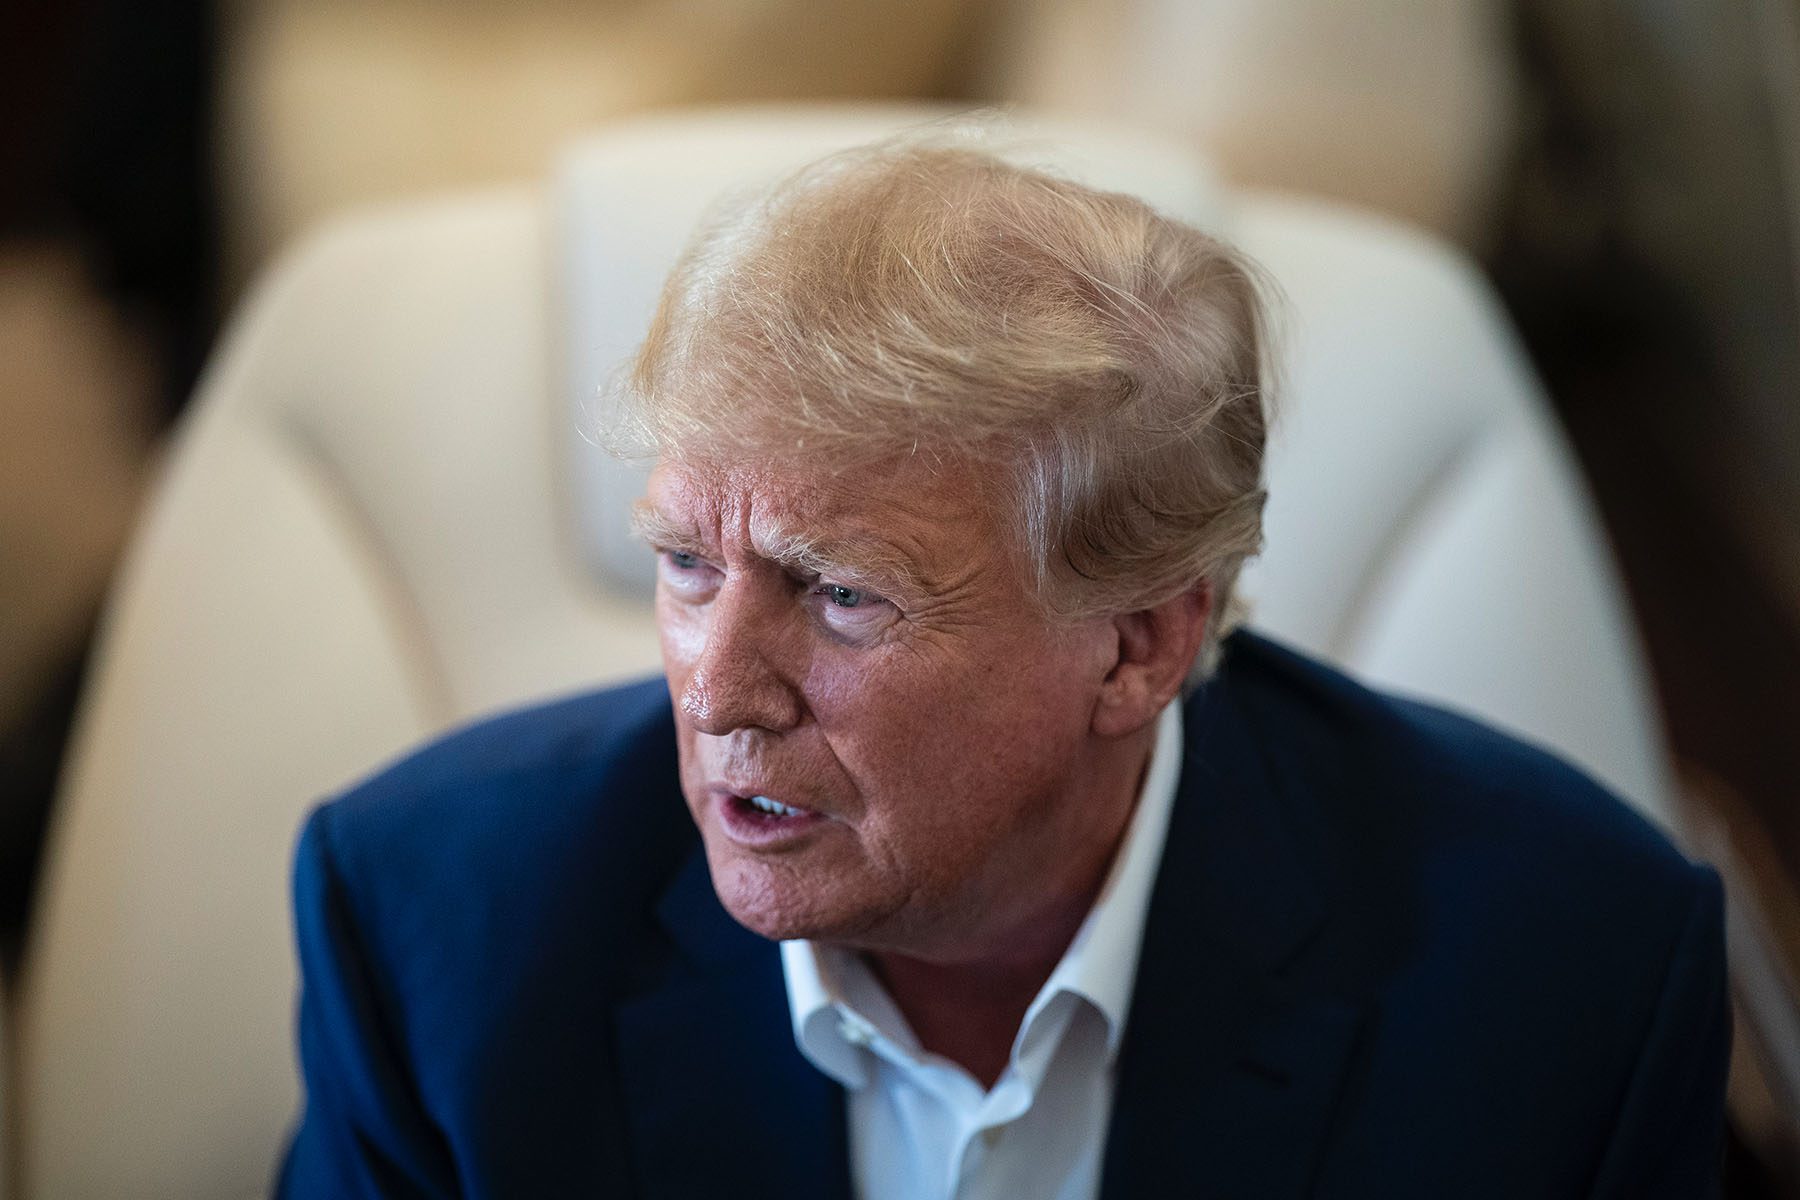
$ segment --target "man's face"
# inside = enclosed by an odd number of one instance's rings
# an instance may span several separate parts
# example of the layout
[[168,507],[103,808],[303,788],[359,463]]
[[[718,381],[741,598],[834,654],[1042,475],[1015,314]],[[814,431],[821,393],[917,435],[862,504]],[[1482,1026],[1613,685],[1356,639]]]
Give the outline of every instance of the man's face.
[[973,471],[908,461],[837,476],[803,465],[662,463],[653,474],[639,526],[660,555],[657,609],[664,661],[676,710],[682,783],[723,905],[744,925],[770,938],[808,937],[947,960],[994,949],[980,944],[1029,925],[1034,908],[1080,898],[1110,857],[1133,797],[1095,787],[1094,705],[1117,641],[1108,621],[1052,625],[1034,604],[1003,513]]

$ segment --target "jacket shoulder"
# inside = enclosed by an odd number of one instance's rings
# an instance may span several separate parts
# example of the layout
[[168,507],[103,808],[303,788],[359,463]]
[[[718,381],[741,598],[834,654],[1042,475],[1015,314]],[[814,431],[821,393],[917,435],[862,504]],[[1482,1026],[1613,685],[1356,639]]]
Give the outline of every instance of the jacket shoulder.
[[655,679],[498,715],[460,728],[391,764],[315,810],[302,839],[301,858],[314,857],[328,869],[372,955],[394,966],[402,976],[455,978],[484,956],[503,958],[521,948],[512,941],[519,930],[534,929],[547,948],[562,934],[589,939],[594,950],[627,943],[696,838],[679,791],[674,728],[664,683]]
[[657,678],[566,697],[476,720],[448,732],[379,769],[322,806],[353,867],[355,858],[376,858],[388,868],[409,857],[408,846],[440,855],[462,843],[473,852],[487,839],[523,851],[535,830],[554,836],[603,821],[609,808],[635,809],[632,798],[650,790],[667,791],[674,779],[674,733],[665,682]]
[[[486,1167],[525,1179],[562,1169],[541,1147],[588,1142],[597,1162],[617,1161],[621,1116],[613,1109],[611,1039],[604,1034],[608,1010],[662,952],[653,907],[696,840],[678,786],[674,729],[663,683],[656,681],[571,698],[473,723],[402,759],[315,810],[300,837],[294,876],[296,940],[302,966],[301,1051],[308,1091],[307,1113],[291,1159],[290,1182],[342,1155],[346,1127],[380,1142],[380,1155],[405,1157],[420,1171],[451,1176],[446,1140],[500,1155]],[[520,1113],[531,1114],[530,1137],[515,1128]],[[519,1135],[484,1141],[501,1128]]]
[[1539,880],[1599,886],[1608,881],[1691,893],[1698,871],[1654,824],[1584,772],[1553,753],[1446,708],[1380,693],[1328,666],[1261,637],[1240,635],[1232,644],[1235,690],[1272,747],[1270,770],[1312,801],[1318,816],[1340,833],[1403,837],[1422,854],[1530,861]]
[[666,683],[659,677],[550,700],[468,721],[418,746],[344,790],[339,799],[351,807],[393,804],[445,791],[464,792],[497,782],[581,768],[599,759],[629,755],[637,742],[652,734],[669,716]]
[[[1716,1130],[1728,1035],[1721,889],[1715,872],[1690,862],[1660,831],[1590,778],[1552,754],[1440,708],[1384,695],[1260,637],[1235,638],[1221,673],[1221,701],[1238,718],[1232,733],[1259,747],[1270,786],[1262,795],[1298,848],[1325,915],[1311,951],[1284,976],[1283,987],[1352,1002],[1364,1016],[1371,1073],[1383,1082],[1363,1094],[1341,1137],[1359,1153],[1388,1154],[1394,1130],[1455,1129],[1456,1155],[1404,1153],[1418,1194],[1451,1194],[1456,1181],[1483,1178],[1510,1194],[1549,1194],[1557,1178],[1582,1195],[1604,1162],[1609,1178],[1634,1180],[1605,1194],[1644,1194],[1638,1168],[1687,1172],[1706,1161]],[[1680,1140],[1645,1131],[1682,1128]]]

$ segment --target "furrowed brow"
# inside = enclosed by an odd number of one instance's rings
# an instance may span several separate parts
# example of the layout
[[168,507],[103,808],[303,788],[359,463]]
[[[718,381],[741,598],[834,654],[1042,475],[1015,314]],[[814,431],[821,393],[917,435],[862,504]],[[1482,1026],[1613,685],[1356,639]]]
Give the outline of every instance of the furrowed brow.
[[912,560],[882,539],[854,533],[831,536],[815,536],[779,527],[758,532],[758,552],[772,561],[799,572],[869,585],[873,589],[898,597],[919,598],[930,595],[930,587]]
[[630,523],[633,534],[650,545],[660,549],[697,553],[704,553],[704,541],[692,526],[672,519],[647,500],[638,500],[633,506]]
[[[880,538],[853,532],[821,537],[773,525],[756,529],[754,535],[758,554],[767,560],[795,572],[856,583],[894,598],[922,599],[932,594],[930,585],[910,558]],[[706,555],[710,552],[707,542],[692,525],[669,516],[647,499],[634,503],[630,522],[633,533],[648,544],[662,550]]]

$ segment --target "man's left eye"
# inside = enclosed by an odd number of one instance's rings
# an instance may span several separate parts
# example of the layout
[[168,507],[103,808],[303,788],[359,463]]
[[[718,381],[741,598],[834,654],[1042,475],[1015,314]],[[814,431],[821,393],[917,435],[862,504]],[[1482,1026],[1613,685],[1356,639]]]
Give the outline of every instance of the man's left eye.
[[833,605],[843,608],[857,608],[874,599],[868,593],[846,586],[826,583],[820,586],[819,590]]
[[824,580],[816,580],[810,589],[819,619],[837,633],[860,637],[871,636],[888,627],[899,615],[895,606],[876,592]]
[[806,606],[823,629],[840,639],[854,645],[872,645],[901,615],[896,605],[877,592],[841,583],[814,575],[803,587]]

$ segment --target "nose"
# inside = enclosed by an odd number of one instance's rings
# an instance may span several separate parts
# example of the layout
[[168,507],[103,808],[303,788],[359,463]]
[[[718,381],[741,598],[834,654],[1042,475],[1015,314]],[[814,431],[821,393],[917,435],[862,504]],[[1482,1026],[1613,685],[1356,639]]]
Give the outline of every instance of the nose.
[[744,728],[784,732],[800,722],[804,707],[797,686],[779,666],[780,642],[786,628],[780,614],[761,602],[751,588],[728,582],[709,605],[702,642],[680,689],[679,704],[681,713],[697,731],[720,737]]

